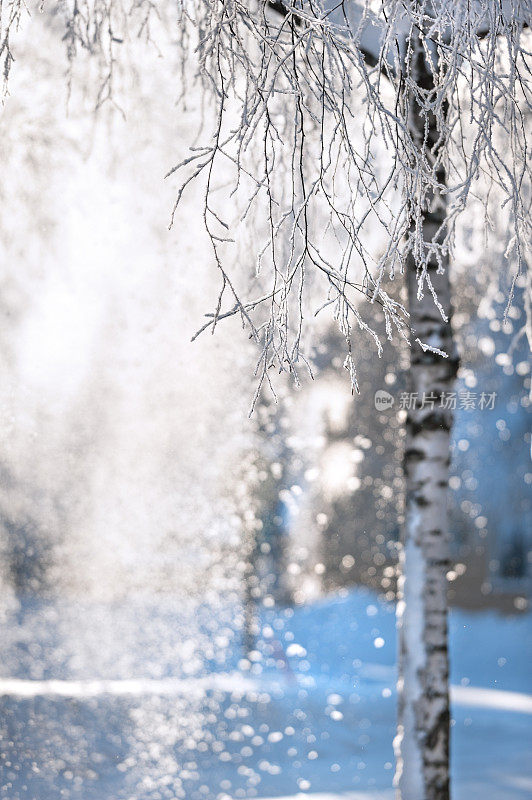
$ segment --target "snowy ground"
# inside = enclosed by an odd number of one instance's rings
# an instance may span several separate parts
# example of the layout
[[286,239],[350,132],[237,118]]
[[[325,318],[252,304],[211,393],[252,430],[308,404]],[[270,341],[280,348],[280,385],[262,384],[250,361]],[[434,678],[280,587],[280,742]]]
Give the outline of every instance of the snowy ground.
[[[0,797],[10,800],[54,800],[68,797],[83,800],[129,800],[308,797],[312,800],[392,798],[392,743],[395,711],[395,654],[393,609],[362,589],[297,610],[263,617],[263,638],[249,660],[242,658],[228,609],[184,609],[173,600],[139,600],[113,606],[44,604],[29,601],[8,617],[3,629]],[[451,621],[453,703],[453,771],[454,800],[477,797],[489,800],[528,798],[532,795],[532,756],[531,615],[507,618],[495,614],[454,612]]]

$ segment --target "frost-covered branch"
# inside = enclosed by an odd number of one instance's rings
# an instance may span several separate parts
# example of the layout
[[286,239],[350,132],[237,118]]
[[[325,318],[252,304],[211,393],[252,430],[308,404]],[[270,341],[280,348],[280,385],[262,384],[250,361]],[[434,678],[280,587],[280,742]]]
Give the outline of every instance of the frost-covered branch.
[[[283,3],[279,14],[266,3],[236,2],[200,2],[184,6],[185,17],[198,33],[197,52],[201,77],[216,105],[214,136],[175,169],[186,170],[174,212],[190,179],[206,176],[204,220],[223,279],[217,309],[205,327],[214,327],[221,318],[238,313],[261,347],[260,373],[264,376],[271,366],[294,371],[301,357],[301,320],[309,275],[323,283],[324,305],[332,306],[348,344],[348,364],[356,387],[356,375],[350,362],[349,343],[355,327],[376,338],[371,322],[372,313],[359,299],[382,304],[389,336],[405,333],[408,322],[404,307],[383,288],[403,271],[410,252],[418,264],[418,297],[432,289],[427,266],[434,260],[442,266],[453,248],[457,219],[467,207],[473,185],[480,177],[494,185],[512,210],[512,237],[508,253],[516,276],[526,270],[527,249],[531,236],[528,194],[522,188],[530,180],[526,117],[531,105],[529,3],[459,2],[388,2],[367,4],[307,2]],[[250,297],[238,291],[226,266],[229,220],[214,209],[214,189],[218,170],[234,169],[234,186],[249,192],[248,214],[252,206],[267,215],[269,232],[257,264],[257,293]],[[439,196],[448,204],[443,226],[429,237],[425,234],[429,209]],[[416,57],[427,63],[431,78],[425,85],[419,82]],[[409,122],[418,111],[427,120],[422,138]],[[364,233],[368,223],[382,245],[378,254]],[[494,143],[502,131],[504,147]]]
[[[256,371],[263,382],[272,367],[294,373],[306,362],[308,320],[321,310],[331,308],[345,337],[348,367],[354,389],[357,384],[350,343],[360,330],[380,352],[381,344],[372,321],[374,302],[383,307],[387,336],[407,336],[409,322],[398,280],[411,253],[417,262],[418,298],[433,290],[427,265],[437,262],[441,271],[453,251],[457,222],[480,185],[499,194],[512,226],[507,256],[515,277],[526,272],[531,238],[529,150],[531,95],[531,0],[293,0],[173,0],[156,4],[151,0],[60,0],[49,7],[63,18],[69,64],[81,50],[96,55],[99,68],[97,106],[114,101],[114,69],[126,50],[126,40],[140,36],[157,42],[158,16],[171,21],[184,61],[195,63],[207,98],[202,141],[168,173],[179,182],[172,220],[178,219],[181,197],[195,181],[203,187],[203,220],[221,278],[218,300],[203,329],[213,330],[221,319],[237,315],[261,349]],[[23,9],[22,0],[2,5],[2,56],[6,75],[12,59],[9,36]],[[235,266],[239,225],[254,218],[254,251],[245,253],[247,271]],[[443,225],[427,234],[433,204],[446,203]],[[420,115],[425,121],[424,136],[412,120]],[[175,94],[187,95],[183,76]]]
[[3,96],[7,91],[7,84],[12,63],[14,60],[11,44],[12,38],[17,31],[20,24],[22,15],[27,9],[23,0],[11,0],[7,2],[0,0],[0,63],[2,71],[3,81]]

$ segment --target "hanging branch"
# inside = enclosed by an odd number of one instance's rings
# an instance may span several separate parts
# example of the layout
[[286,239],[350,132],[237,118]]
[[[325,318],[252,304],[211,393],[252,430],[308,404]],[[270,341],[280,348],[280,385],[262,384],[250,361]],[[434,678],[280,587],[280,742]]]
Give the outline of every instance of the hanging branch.
[[[67,54],[70,65],[80,50],[96,55],[101,68],[96,106],[114,101],[114,74],[128,38],[141,36],[151,41],[154,20],[171,12],[183,60],[194,59],[212,113],[206,117],[203,142],[167,174],[179,178],[172,223],[179,219],[181,197],[194,181],[203,181],[203,222],[222,281],[217,301],[202,330],[214,330],[221,320],[237,315],[260,347],[256,373],[262,383],[272,367],[298,374],[299,365],[308,363],[305,345],[309,314],[331,308],[346,339],[346,363],[354,390],[358,386],[350,346],[358,329],[380,353],[382,346],[372,320],[374,303],[380,304],[386,321],[386,335],[408,337],[409,319],[393,280],[403,273],[409,253],[414,255],[418,268],[418,298],[430,291],[441,311],[426,268],[434,259],[441,268],[453,251],[457,223],[480,179],[498,189],[511,231],[507,254],[515,280],[526,272],[531,238],[531,173],[528,143],[532,99],[530,37],[532,0],[349,0],[175,0],[175,4],[138,0],[127,6],[120,0],[49,0],[52,9],[64,17]],[[264,233],[257,260],[244,287],[231,244],[238,232],[227,210],[237,195],[245,210],[240,222],[253,216]],[[24,9],[23,0],[1,1],[0,50],[6,78],[13,58],[10,39]],[[438,194],[448,198],[442,227],[428,237],[424,226],[431,198]],[[431,77],[425,88],[418,82],[411,53],[414,41],[420,41]],[[424,138],[411,131],[412,105],[427,121]],[[429,121],[435,119],[440,138],[436,143],[428,137]],[[218,192],[229,176],[233,192]]]
[[[524,111],[531,106],[529,34],[530,3],[456,2],[386,2],[362,6],[355,3],[203,1],[184,7],[184,15],[198,33],[197,55],[201,78],[216,104],[214,135],[168,174],[188,170],[179,190],[173,216],[175,220],[182,194],[192,180],[205,176],[204,221],[223,280],[216,309],[202,330],[215,328],[221,319],[238,314],[261,348],[258,373],[263,380],[271,366],[296,372],[300,359],[305,286],[310,274],[324,282],[324,307],[332,306],[347,343],[347,366],[356,389],[356,374],[349,349],[355,326],[371,337],[380,353],[381,344],[371,322],[371,303],[379,302],[385,315],[388,337],[407,334],[408,316],[399,299],[391,297],[387,288],[412,252],[418,266],[418,298],[428,291],[441,311],[426,268],[433,259],[442,267],[453,248],[457,220],[466,208],[473,183],[482,175],[496,186],[510,209],[513,232],[509,251],[516,278],[525,271],[531,232],[529,201],[530,168]],[[250,183],[248,208],[266,209],[270,232],[259,257],[255,297],[243,296],[237,289],[224,255],[230,222],[213,209],[216,175],[232,167],[235,187]],[[424,227],[428,206],[435,192],[448,196],[448,210],[442,227],[428,239]],[[412,72],[411,43],[419,37],[431,72],[430,84],[425,90]],[[411,103],[428,119],[423,141],[410,130]],[[379,258],[364,232],[369,222],[382,245]],[[429,118],[436,118],[441,140],[433,142],[428,138]],[[495,132],[504,131],[506,147],[495,147]],[[324,241],[324,230],[334,235],[335,247]],[[464,114],[469,131],[464,140]]]

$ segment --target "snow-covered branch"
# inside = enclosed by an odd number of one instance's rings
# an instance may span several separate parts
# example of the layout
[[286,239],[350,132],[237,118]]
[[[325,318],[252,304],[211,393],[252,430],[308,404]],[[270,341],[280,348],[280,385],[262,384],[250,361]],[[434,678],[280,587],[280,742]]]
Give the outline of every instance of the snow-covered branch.
[[[97,106],[114,101],[114,68],[124,56],[128,38],[144,37],[157,43],[151,29],[161,15],[173,24],[171,35],[179,41],[183,59],[195,60],[206,97],[202,142],[168,173],[178,182],[173,221],[178,219],[181,198],[193,183],[201,180],[204,192],[203,219],[221,279],[219,298],[203,329],[213,330],[221,319],[238,315],[261,350],[256,372],[263,381],[271,367],[295,373],[305,360],[307,321],[320,309],[331,308],[346,339],[347,361],[354,389],[357,384],[350,343],[357,330],[381,348],[372,320],[374,302],[384,309],[387,337],[407,335],[409,323],[398,280],[411,253],[417,262],[419,298],[429,291],[438,305],[427,267],[435,263],[441,271],[453,250],[456,225],[480,179],[496,188],[509,214],[512,231],[508,255],[515,277],[526,270],[531,233],[530,193],[522,188],[530,183],[529,128],[532,87],[530,65],[532,0],[350,0],[170,0],[166,3],[138,0],[126,7],[120,0],[61,0],[49,8],[63,19],[69,64],[81,50],[96,55],[99,65]],[[10,35],[23,10],[22,0],[12,0],[3,10],[1,52],[6,76],[12,59]],[[255,217],[259,237],[245,255],[247,279],[235,265],[239,220]],[[432,208],[444,203],[443,224],[427,233]],[[424,133],[411,120],[419,115],[425,120]],[[176,94],[187,93],[184,83]]]
[[[381,303],[388,323],[387,334],[404,333],[408,322],[399,294],[394,300],[383,286],[403,270],[409,252],[418,264],[418,296],[432,289],[427,265],[435,261],[442,268],[453,247],[456,221],[468,204],[472,184],[481,176],[498,187],[505,203],[511,204],[513,233],[511,255],[516,276],[526,269],[526,252],[531,233],[527,195],[521,189],[530,176],[525,112],[531,104],[528,24],[532,16],[530,2],[409,2],[355,3],[315,2],[282,3],[277,14],[268,3],[232,2],[202,2],[185,6],[185,15],[199,33],[197,50],[201,76],[216,105],[214,135],[178,169],[188,169],[182,188],[194,177],[206,175],[205,222],[223,279],[218,308],[207,325],[213,328],[223,316],[238,313],[262,347],[261,375],[273,366],[294,371],[301,356],[300,343],[302,304],[309,272],[323,280],[325,305],[332,305],[348,344],[355,326],[374,336],[370,309],[360,304],[360,298]],[[216,173],[221,167],[233,166],[235,187],[249,182],[249,202],[268,214],[270,234],[259,259],[263,280],[252,298],[239,294],[225,265],[224,251],[229,223],[215,212],[211,201]],[[425,229],[431,207],[443,201],[447,207],[443,225],[428,237]],[[364,235],[364,228],[371,220],[382,243],[377,256]],[[425,135],[420,137],[410,122],[418,112],[425,118]],[[427,64],[430,81],[419,82],[419,58]],[[494,146],[497,130],[505,133],[505,147]]]

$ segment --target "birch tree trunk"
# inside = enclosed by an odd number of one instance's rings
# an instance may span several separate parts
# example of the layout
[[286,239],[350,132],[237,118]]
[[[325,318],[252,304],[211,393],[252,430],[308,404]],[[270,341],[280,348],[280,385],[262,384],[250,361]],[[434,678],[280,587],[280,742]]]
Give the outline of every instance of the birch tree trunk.
[[[450,724],[448,678],[447,615],[447,572],[449,568],[447,498],[452,410],[446,407],[445,397],[452,391],[458,363],[453,344],[451,324],[451,296],[448,259],[444,263],[445,272],[438,275],[436,262],[429,264],[428,273],[448,321],[443,320],[429,290],[418,300],[418,265],[412,256],[407,265],[408,297],[411,325],[410,391],[418,401],[407,410],[404,467],[407,495],[397,616],[399,639],[398,727],[394,746],[397,764],[395,779],[397,797],[403,800],[449,800],[449,740]],[[430,114],[422,114],[416,100],[412,100],[410,123],[422,143],[425,139],[427,152],[439,142],[436,119]],[[445,198],[435,192],[424,215],[424,241],[429,242],[437,235],[446,216]],[[416,81],[421,90],[429,93],[434,86],[420,47],[415,61]],[[419,347],[416,338],[449,354],[448,359]],[[437,174],[440,184],[445,182],[445,173],[440,169]]]

